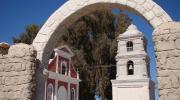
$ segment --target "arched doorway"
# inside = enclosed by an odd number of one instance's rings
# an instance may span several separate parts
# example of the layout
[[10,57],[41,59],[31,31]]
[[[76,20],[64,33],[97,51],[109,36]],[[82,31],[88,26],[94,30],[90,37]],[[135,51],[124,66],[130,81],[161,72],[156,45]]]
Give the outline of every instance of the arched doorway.
[[61,35],[57,33],[63,33],[64,29],[69,26],[79,18],[98,9],[100,9],[104,7],[114,8],[118,8],[132,12],[137,14],[141,16],[149,22],[149,23],[155,30],[160,26],[164,24],[172,21],[171,17],[159,6],[152,0],[81,0],[81,3],[77,0],[70,0],[66,2],[66,3],[53,13],[43,26],[37,35],[34,41],[33,40],[33,45],[37,51],[37,58],[40,62],[39,73],[37,74],[38,80],[37,84],[36,99],[39,100],[43,100],[44,83],[42,72],[43,68],[46,68],[49,56],[50,56],[50,52],[52,51],[55,46],[55,44]]
[[67,91],[65,87],[63,86],[61,86],[58,90],[57,100],[67,100]]
[[54,89],[52,84],[50,84],[52,83],[48,84],[47,91],[47,100],[53,100],[54,98]]

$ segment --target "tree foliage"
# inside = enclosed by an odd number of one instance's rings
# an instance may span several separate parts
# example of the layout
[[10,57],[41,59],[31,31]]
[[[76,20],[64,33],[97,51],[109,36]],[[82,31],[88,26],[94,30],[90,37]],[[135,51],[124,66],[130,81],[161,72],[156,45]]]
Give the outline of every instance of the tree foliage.
[[22,32],[18,38],[17,37],[13,37],[13,42],[16,43],[21,43],[32,44],[32,43],[38,32],[40,28],[38,25],[32,24],[30,25],[28,25],[25,30],[25,32]]
[[101,9],[103,10],[98,10],[81,18],[78,20],[68,28],[67,27],[67,31],[59,40],[59,44],[56,45],[58,46],[61,44],[66,44],[70,46],[73,50],[75,53],[73,60],[75,67],[79,69],[80,73],[80,78],[82,81],[80,84],[80,100],[91,100],[93,99],[95,94],[100,96],[102,100],[110,100],[112,99],[111,95],[112,93],[111,84],[110,80],[114,78],[115,78],[116,71],[115,66],[111,66],[116,64],[115,58],[117,50],[117,38],[119,34],[123,33],[130,24],[131,23],[131,19],[126,15],[122,12],[118,14],[117,15],[112,13],[112,10],[108,9]]

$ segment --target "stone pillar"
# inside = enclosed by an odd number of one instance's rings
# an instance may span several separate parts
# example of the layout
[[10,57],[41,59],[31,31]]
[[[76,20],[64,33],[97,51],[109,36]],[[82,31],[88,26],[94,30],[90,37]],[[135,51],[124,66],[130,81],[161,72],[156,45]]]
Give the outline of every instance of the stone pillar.
[[68,100],[70,100],[70,90],[71,92],[70,87],[70,82],[68,82],[68,92],[67,90],[68,94],[68,98],[67,96]]
[[55,80],[55,91],[54,100],[58,100],[58,89],[59,91],[58,86],[58,80]]
[[[58,85],[58,80],[55,80],[55,88],[54,86],[55,90],[54,100],[58,100],[59,96],[58,98],[59,93],[58,95],[59,90]],[[59,56],[57,56],[56,63],[56,73],[60,73],[59,70],[58,70],[60,65],[59,64]]]
[[154,30],[153,37],[155,46],[155,50],[157,67],[157,74],[158,84],[159,96],[159,100],[179,100],[180,98],[180,23],[178,22],[171,22],[163,24],[156,29]]
[[77,83],[77,87],[76,96],[77,94],[76,99],[77,100],[79,100],[79,83]]
[[11,46],[7,55],[0,56],[0,100],[34,100],[35,94],[35,79],[36,61],[36,53],[33,47],[29,45],[23,44],[19,44]]

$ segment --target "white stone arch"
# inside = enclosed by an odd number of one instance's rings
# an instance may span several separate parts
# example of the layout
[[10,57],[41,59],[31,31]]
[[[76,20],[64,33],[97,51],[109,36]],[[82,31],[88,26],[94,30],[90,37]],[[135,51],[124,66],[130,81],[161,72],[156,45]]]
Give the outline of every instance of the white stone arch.
[[65,87],[64,86],[60,86],[60,88],[58,90],[57,100],[67,100],[67,91]]
[[54,12],[49,18],[38,33],[32,44],[35,48],[37,51],[37,59],[39,60],[40,64],[40,69],[37,75],[38,80],[37,81],[36,99],[38,100],[42,100],[43,98],[43,94],[39,94],[39,93],[43,93],[44,89],[44,81],[42,77],[42,69],[47,67],[48,61],[50,54],[50,53],[53,49],[57,41],[62,34],[65,28],[69,27],[69,26],[79,18],[87,14],[96,10],[96,9],[100,9],[105,7],[112,8],[119,8],[124,10],[124,9],[137,14],[149,22],[150,25],[155,29],[159,27],[161,25],[165,23],[172,22],[172,20],[170,16],[158,5],[152,0],[79,0],[69,0]]
[[41,61],[43,62],[43,60],[47,59],[46,54],[44,53],[51,51],[52,51],[53,48],[57,39],[62,35],[57,33],[59,33],[59,32],[63,33],[63,29],[70,26],[68,25],[70,25],[79,18],[89,13],[101,8],[106,7],[114,8],[115,7],[127,10],[131,12],[133,12],[141,16],[146,19],[153,28],[157,28],[160,25],[164,23],[172,21],[171,17],[158,5],[152,0],[80,0],[82,1],[76,0],[69,0],[52,14],[43,26],[37,35],[34,41],[33,40],[33,45],[36,49],[38,52],[37,58]]

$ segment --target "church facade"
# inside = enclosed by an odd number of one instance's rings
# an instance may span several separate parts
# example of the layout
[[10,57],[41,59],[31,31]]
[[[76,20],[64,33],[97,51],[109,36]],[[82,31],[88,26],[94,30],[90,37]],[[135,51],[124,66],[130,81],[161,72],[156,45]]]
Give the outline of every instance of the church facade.
[[116,64],[117,69],[116,78],[115,80],[111,80],[112,84],[113,95],[113,100],[154,100],[154,83],[150,78],[149,62],[149,58],[146,52],[146,46],[147,44],[146,39],[141,32],[137,29],[135,25],[131,24],[126,31],[118,37],[118,49],[116,59],[117,63]]
[[45,95],[44,100],[78,100],[79,90],[79,81],[80,83],[79,75],[74,69],[71,62],[71,58],[74,54],[73,53],[68,46],[62,46],[57,48],[55,48],[53,53],[50,60],[49,59],[49,64],[47,70],[43,70],[45,71],[43,72],[46,77],[45,90]]

